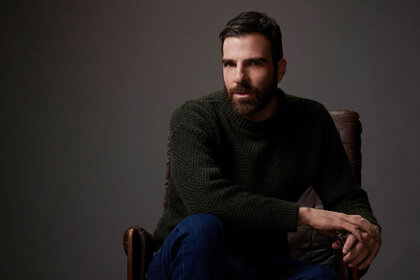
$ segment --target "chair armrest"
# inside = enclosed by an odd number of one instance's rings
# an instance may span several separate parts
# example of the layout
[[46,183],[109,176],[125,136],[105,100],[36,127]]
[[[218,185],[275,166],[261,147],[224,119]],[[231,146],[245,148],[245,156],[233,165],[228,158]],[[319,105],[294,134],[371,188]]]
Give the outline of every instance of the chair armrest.
[[131,226],[125,231],[123,240],[123,244],[125,252],[127,256],[127,280],[145,280],[145,274],[147,271],[148,266],[152,259],[156,248],[155,242],[154,242],[151,234],[141,227]]

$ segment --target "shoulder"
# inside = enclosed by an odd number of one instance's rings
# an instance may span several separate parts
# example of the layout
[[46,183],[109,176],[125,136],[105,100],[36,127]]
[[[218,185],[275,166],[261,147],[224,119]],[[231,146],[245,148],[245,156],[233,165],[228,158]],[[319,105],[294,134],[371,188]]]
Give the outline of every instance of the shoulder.
[[286,104],[290,107],[299,111],[300,112],[325,112],[326,110],[325,108],[320,102],[313,100],[285,93],[284,96]]
[[310,121],[324,121],[327,119],[331,118],[327,109],[321,103],[317,101],[288,94],[284,93],[284,109],[288,115],[292,115],[296,119],[300,119]]

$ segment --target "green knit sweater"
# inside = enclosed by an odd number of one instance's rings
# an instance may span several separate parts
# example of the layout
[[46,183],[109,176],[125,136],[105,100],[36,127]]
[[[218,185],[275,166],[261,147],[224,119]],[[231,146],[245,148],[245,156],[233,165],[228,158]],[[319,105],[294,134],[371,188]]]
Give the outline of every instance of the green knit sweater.
[[288,255],[287,232],[296,231],[297,225],[298,204],[296,202],[305,190],[312,185],[320,197],[326,209],[347,213],[358,214],[375,223],[366,193],[356,184],[337,130],[327,110],[320,103],[286,94],[278,90],[279,105],[276,114],[269,119],[261,122],[252,122],[234,113],[224,91],[220,91],[186,103],[175,111],[170,122],[170,147],[171,173],[168,190],[168,208],[161,217],[153,237],[160,245],[170,232],[183,218],[196,213],[207,213],[215,215],[221,219],[225,228],[229,246],[229,253],[236,256],[259,255]]

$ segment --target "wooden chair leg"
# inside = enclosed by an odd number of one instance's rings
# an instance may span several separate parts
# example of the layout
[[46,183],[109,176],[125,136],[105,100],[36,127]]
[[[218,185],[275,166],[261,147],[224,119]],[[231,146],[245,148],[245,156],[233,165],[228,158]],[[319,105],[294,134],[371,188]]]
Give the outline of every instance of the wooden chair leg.
[[137,248],[141,245],[141,242],[138,230],[135,228],[131,228],[126,231],[127,237],[127,279],[130,280],[144,280],[144,275],[141,275],[141,266],[137,264],[140,262],[138,253],[136,249]]
[[133,226],[125,231],[124,236],[123,242],[125,251],[127,255],[127,280],[145,280],[145,274],[156,250],[157,249],[155,243],[151,234],[142,228]]

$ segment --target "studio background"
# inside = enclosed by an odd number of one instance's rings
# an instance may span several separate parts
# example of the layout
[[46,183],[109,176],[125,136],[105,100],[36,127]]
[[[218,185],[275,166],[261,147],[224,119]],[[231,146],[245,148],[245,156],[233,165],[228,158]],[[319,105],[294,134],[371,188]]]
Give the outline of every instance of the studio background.
[[0,56],[1,128],[0,257],[0,279],[125,279],[126,261],[122,245],[122,234],[129,225],[141,225],[152,232],[161,214],[169,118],[173,110],[185,101],[222,88],[221,57],[218,34],[229,19],[246,10],[263,11],[276,18],[282,29],[285,56],[288,62],[288,70],[280,86],[288,93],[320,101],[329,109],[345,108],[359,112],[363,124],[362,145],[363,162],[361,183],[369,195],[374,212],[383,228],[381,250],[365,279],[414,279],[420,270],[417,259],[420,252],[418,199],[420,195],[419,156],[420,78],[420,5],[418,1],[336,1],[250,1],[138,1],[133,0],[109,1],[18,0],[2,1],[0,21],[1,27]]

